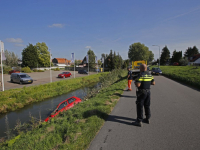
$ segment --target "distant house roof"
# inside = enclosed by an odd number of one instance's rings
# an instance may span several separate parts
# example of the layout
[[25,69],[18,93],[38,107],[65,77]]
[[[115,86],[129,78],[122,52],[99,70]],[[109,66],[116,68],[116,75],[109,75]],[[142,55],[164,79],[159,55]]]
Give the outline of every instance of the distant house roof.
[[71,63],[71,60],[67,60],[66,58],[55,58],[51,61],[54,63],[61,64],[67,64]]
[[200,59],[200,54],[197,54],[193,56],[192,59],[188,60],[191,62],[195,62],[199,57]]

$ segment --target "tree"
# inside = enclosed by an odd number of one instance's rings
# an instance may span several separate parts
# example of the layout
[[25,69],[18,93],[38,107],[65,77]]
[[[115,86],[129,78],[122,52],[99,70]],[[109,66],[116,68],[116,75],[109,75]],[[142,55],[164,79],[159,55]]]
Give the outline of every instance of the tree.
[[43,67],[47,67],[50,66],[50,52],[48,51],[48,47],[47,46],[44,42],[40,43],[38,43],[40,42],[36,43],[35,47],[37,48],[38,56],[38,60],[39,66]]
[[149,54],[148,63],[152,62],[154,58],[154,55],[152,51],[149,51]]
[[184,66],[188,65],[188,59],[186,58],[181,58],[179,61],[180,65],[183,66]]
[[170,57],[170,52],[168,48],[167,47],[166,45],[162,50],[162,52],[160,60],[160,64],[163,65],[164,65],[169,61]]
[[38,61],[38,51],[36,47],[31,44],[30,44],[25,48],[23,49],[22,54],[22,62],[23,66],[27,67],[27,66],[31,68],[37,67]]
[[102,65],[102,61],[100,60],[98,60],[98,66],[101,66]]
[[75,64],[77,65],[81,64],[82,61],[80,60],[76,60],[75,58]]
[[194,56],[195,54],[199,54],[199,51],[197,47],[195,46],[192,47],[194,48],[188,47],[188,48],[185,52],[184,56],[189,58],[190,57]]
[[149,50],[149,48],[145,46],[146,45],[140,43],[140,42],[136,43],[135,43],[129,46],[129,49],[128,56],[131,62],[132,61],[147,60],[149,60],[149,53],[150,55]]
[[171,58],[171,63],[178,62],[179,62],[179,61],[182,57],[182,51],[176,52],[176,50],[174,50],[173,53],[172,60]]
[[18,65],[18,57],[14,52],[10,52],[7,50],[5,50],[4,55],[5,53],[6,61],[5,59],[4,64],[8,66],[13,67]]
[[91,68],[95,68],[95,54],[94,53],[90,48],[87,53],[89,58],[89,67]]

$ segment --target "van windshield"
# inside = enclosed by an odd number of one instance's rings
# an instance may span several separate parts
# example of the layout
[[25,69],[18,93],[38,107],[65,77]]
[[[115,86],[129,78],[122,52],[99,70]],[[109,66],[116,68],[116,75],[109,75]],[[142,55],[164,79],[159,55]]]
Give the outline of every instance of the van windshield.
[[25,74],[24,75],[20,75],[21,78],[26,78],[31,77],[29,75]]

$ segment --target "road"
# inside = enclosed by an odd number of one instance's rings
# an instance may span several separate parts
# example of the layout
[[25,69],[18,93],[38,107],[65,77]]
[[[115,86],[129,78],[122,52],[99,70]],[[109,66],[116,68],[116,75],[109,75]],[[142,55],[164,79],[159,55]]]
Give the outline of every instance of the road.
[[151,87],[151,109],[152,115],[150,124],[143,123],[143,127],[136,127],[130,123],[136,121],[136,107],[135,103],[136,99],[135,88],[132,83],[133,92],[124,91],[124,92],[116,106],[111,113],[105,123],[90,145],[89,150],[173,150],[193,150],[200,149],[200,91],[191,88],[169,79],[162,76],[155,76],[156,85]]
[[[6,74],[4,74],[4,88],[5,90],[17,88],[22,88],[24,86],[28,86],[26,87],[30,86],[43,84],[51,82],[50,81],[50,72],[51,71],[47,70],[44,72],[40,72],[26,73],[33,79],[33,83],[31,84],[25,84],[21,85],[18,83],[11,83],[10,80],[10,75]],[[51,73],[52,71],[52,82],[63,80],[74,78],[74,71],[71,71],[72,76],[68,78],[62,79],[64,78],[57,78],[58,74],[64,71],[60,70],[62,71],[53,71],[52,69]],[[75,77],[77,77],[88,76],[85,74],[78,74],[78,71],[75,71]],[[94,74],[96,74],[96,72],[89,72],[89,75]],[[2,87],[0,87],[0,91],[2,91]],[[1,82],[1,78],[0,80]]]

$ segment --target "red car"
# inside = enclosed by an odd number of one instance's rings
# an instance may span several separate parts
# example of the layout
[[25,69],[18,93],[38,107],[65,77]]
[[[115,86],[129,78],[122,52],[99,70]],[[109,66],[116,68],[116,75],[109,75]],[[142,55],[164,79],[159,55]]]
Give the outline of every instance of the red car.
[[62,72],[62,73],[58,75],[58,79],[59,78],[71,77],[72,76],[70,72]]
[[44,121],[46,122],[50,120],[52,118],[53,118],[59,114],[60,112],[65,111],[75,106],[73,105],[76,104],[77,104],[81,102],[81,99],[77,97],[73,96],[74,97],[71,97],[67,99],[60,103],[50,116],[47,117]]
[[20,71],[16,70],[12,70],[8,72],[10,73],[8,74],[16,73],[20,73]]
[[179,66],[179,63],[178,62],[174,62],[173,65],[174,66]]

